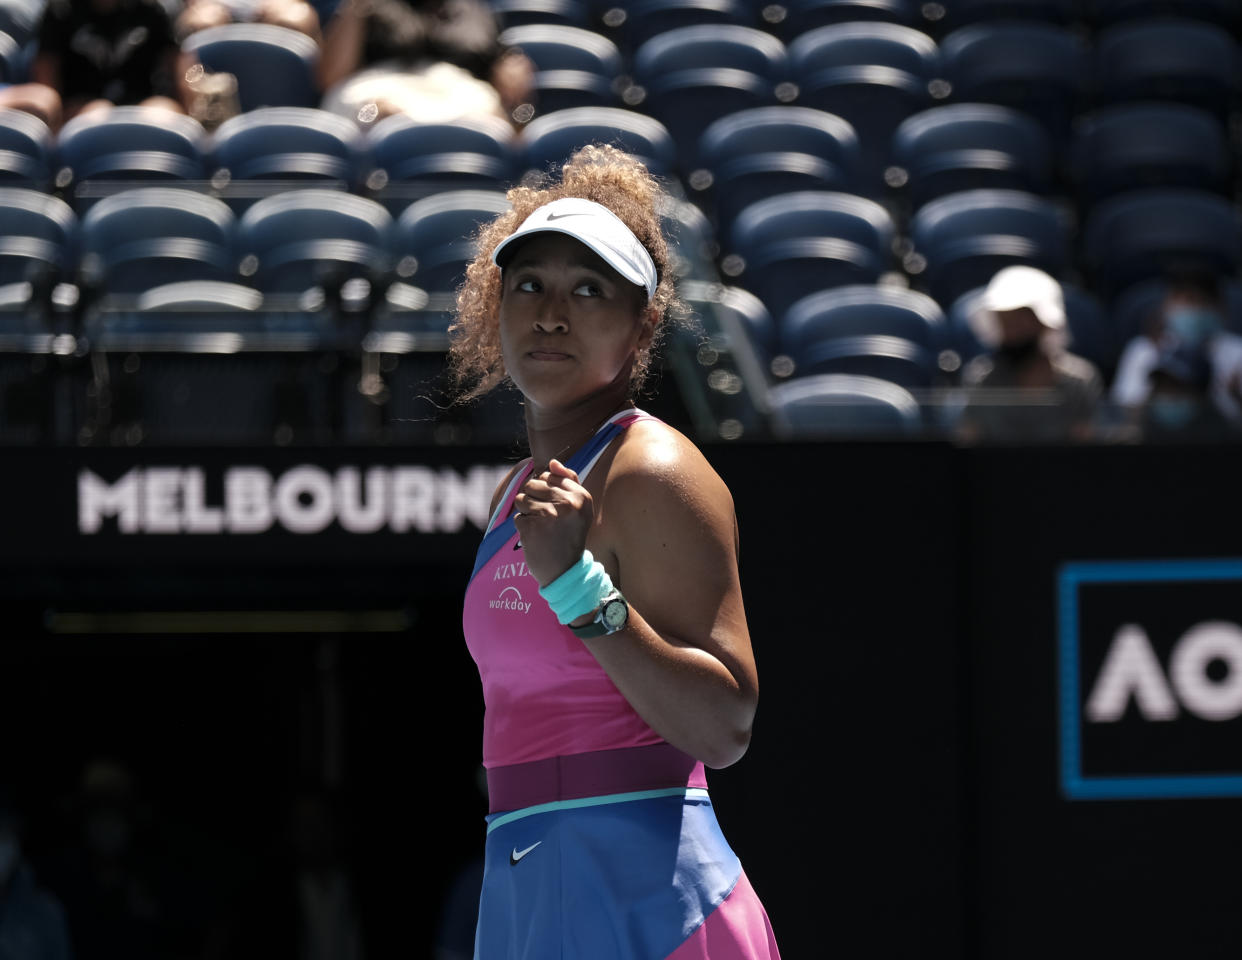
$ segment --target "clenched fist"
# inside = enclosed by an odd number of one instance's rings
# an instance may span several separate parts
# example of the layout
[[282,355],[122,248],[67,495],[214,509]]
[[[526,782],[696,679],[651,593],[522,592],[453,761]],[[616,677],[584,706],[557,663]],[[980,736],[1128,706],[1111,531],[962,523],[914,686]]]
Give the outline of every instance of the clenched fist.
[[578,475],[553,458],[547,471],[527,479],[515,498],[514,504],[518,514],[514,520],[524,551],[528,570],[541,586],[546,586],[578,561],[586,545],[587,536],[593,521],[593,502],[590,494],[578,481]]

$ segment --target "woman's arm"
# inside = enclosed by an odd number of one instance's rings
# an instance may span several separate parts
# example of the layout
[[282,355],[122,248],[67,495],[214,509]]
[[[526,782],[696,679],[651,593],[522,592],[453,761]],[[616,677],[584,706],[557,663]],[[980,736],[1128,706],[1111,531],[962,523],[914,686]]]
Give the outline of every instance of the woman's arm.
[[[529,568],[542,584],[550,581],[582,551],[574,545],[585,514],[590,534],[587,544],[629,602],[629,624],[619,633],[583,641],[639,715],[663,738],[711,767],[725,767],[739,760],[748,746],[759,687],[742,600],[737,565],[737,532],[730,493],[699,452],[684,438],[660,424],[635,424],[623,440],[610,467],[598,508],[569,471],[527,483],[517,508],[534,516],[517,518]],[[545,567],[539,553],[554,559]]]

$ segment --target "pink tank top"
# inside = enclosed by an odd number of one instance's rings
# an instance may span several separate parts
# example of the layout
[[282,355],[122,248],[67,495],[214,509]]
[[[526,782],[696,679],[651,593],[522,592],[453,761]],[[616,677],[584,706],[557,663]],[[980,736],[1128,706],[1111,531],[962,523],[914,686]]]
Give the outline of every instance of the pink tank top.
[[[519,470],[505,493],[479,549],[464,603],[463,628],[468,648],[480,671],[485,702],[483,764],[488,768],[588,752],[650,745],[664,742],[636,713],[580,639],[560,624],[538,592],[538,583],[526,570],[524,556],[510,512],[515,495],[531,471],[531,463]],[[624,429],[638,420],[655,418],[633,409],[616,414],[566,464],[583,479],[610,442]]]

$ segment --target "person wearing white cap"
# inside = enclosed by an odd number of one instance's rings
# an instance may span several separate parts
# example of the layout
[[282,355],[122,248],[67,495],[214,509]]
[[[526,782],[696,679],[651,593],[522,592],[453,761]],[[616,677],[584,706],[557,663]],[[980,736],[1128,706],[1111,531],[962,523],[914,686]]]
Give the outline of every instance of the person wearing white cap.
[[512,209],[484,228],[458,300],[450,357],[466,395],[478,395],[507,379],[522,394],[530,454],[495,491],[492,514],[465,597],[462,628],[482,678],[485,708],[483,742],[490,811],[475,952],[477,960],[622,957],[640,960],[707,958],[763,960],[780,956],[766,913],[715,821],[703,768],[732,765],[747,749],[757,698],[757,678],[737,572],[737,526],[728,489],[688,438],[632,406],[666,313],[675,300],[658,210],[665,197],[641,163],[611,147],[586,147],[573,156],[551,186],[510,190]]
[[1065,350],[1066,316],[1062,286],[1050,275],[1031,266],[1015,265],[998,270],[985,289],[969,321],[977,337],[991,352],[970,362],[962,374],[967,399],[959,424],[959,437],[966,441],[1011,442],[1052,442],[1089,439],[1093,428],[1093,420],[1103,389],[1102,378],[1090,362]]

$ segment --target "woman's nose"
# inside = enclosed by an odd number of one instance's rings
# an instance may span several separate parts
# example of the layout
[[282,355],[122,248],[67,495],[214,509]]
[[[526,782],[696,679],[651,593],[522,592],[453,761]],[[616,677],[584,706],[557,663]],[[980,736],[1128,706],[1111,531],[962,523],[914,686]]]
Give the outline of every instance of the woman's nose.
[[568,321],[563,306],[557,298],[549,298],[535,316],[535,327],[542,332],[565,332],[568,328]]

